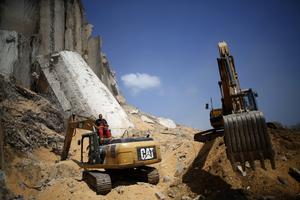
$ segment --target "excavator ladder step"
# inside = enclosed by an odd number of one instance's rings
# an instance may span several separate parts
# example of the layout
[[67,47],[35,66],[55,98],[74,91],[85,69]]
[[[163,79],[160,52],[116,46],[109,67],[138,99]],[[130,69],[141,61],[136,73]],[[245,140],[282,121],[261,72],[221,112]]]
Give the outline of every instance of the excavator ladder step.
[[266,124],[265,119],[262,112],[258,111],[251,111],[247,112],[238,114],[233,114],[224,116],[224,139],[226,147],[226,152],[229,159],[234,170],[236,170],[239,162],[242,167],[245,171],[245,163],[248,162],[253,170],[255,170],[255,161],[259,160],[262,168],[266,169],[264,160],[269,159],[271,164],[272,168],[275,169],[275,164],[274,153],[271,142],[270,137],[268,133]]

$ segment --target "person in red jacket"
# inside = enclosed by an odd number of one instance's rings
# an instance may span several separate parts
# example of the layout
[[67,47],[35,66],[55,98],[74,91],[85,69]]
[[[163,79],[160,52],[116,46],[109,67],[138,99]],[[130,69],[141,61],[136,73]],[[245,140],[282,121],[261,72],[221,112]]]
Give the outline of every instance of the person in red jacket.
[[96,127],[98,131],[98,133],[100,140],[100,144],[103,144],[104,140],[104,138],[109,138],[107,139],[111,140],[111,134],[108,123],[107,122],[103,117],[102,114],[99,114],[99,117],[95,122]]

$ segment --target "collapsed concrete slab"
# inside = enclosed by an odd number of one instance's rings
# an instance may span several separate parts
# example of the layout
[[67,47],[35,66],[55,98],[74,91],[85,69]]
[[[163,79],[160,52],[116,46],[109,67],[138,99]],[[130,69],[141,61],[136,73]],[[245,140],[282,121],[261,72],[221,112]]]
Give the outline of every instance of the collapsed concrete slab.
[[49,63],[43,56],[38,58],[42,71],[62,107],[67,112],[87,116],[97,117],[99,113],[102,113],[110,125],[113,136],[121,136],[125,131],[127,129],[133,126],[129,120],[127,115],[109,90],[100,80],[97,76],[78,53],[69,51],[62,51],[57,54],[52,56]]

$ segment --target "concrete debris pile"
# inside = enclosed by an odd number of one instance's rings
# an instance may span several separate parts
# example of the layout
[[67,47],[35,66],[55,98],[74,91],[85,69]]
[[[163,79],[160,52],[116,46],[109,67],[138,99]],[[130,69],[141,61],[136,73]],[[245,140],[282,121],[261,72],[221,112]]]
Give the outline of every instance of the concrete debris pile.
[[[147,124],[147,126],[142,128],[142,129],[153,130],[157,130],[158,127],[158,132],[173,132],[177,130],[176,127],[180,128],[180,125],[178,125],[172,120],[167,118],[159,117],[158,117],[142,112],[133,106],[126,104],[122,106],[128,114],[130,119],[130,121],[134,122],[135,126],[140,126],[137,124]],[[138,127],[137,130],[140,130]]]
[[[11,191],[15,193],[14,197],[21,197],[27,199],[70,199],[76,198],[129,199],[155,199],[159,198],[170,199],[262,199],[270,198],[277,199],[296,199],[300,189],[297,179],[299,168],[300,143],[299,132],[287,129],[269,129],[276,152],[277,170],[264,170],[259,168],[254,172],[248,169],[245,177],[239,172],[233,171],[226,157],[225,146],[222,138],[218,138],[216,141],[204,144],[193,141],[193,135],[197,130],[179,125],[174,128],[168,128],[158,123],[157,118],[128,105],[123,106],[129,117],[136,127],[128,132],[123,136],[150,136],[161,143],[162,162],[155,165],[161,175],[159,184],[155,186],[145,183],[122,179],[116,182],[111,192],[105,196],[97,196],[81,179],[81,170],[72,159],[80,159],[80,153],[79,148],[75,141],[71,145],[70,154],[71,160],[59,162],[59,156],[53,152],[54,145],[62,145],[63,141],[60,132],[63,128],[61,123],[59,126],[60,117],[59,110],[56,106],[35,93],[0,79],[1,83],[1,110],[5,112],[1,119],[5,127],[5,135],[7,142],[5,146],[5,177],[7,192]],[[154,123],[144,122],[142,116],[152,119]],[[80,138],[80,132],[76,132],[74,141]],[[12,123],[16,124],[14,133],[10,127]],[[15,151],[19,149],[24,151],[20,154]],[[52,117],[45,115],[52,112]],[[20,143],[13,143],[13,141],[23,141]],[[42,118],[49,120],[43,122]],[[25,151],[30,148],[33,151]],[[26,121],[27,125],[22,120]]]
[[[7,81],[0,75],[0,94],[1,116],[0,116],[3,126],[5,143],[9,144],[13,147],[24,152],[41,146],[50,147],[54,145],[58,142],[62,142],[64,137],[58,133],[63,133],[64,127],[64,120],[63,116],[58,108],[47,100],[46,99],[27,89]],[[49,131],[53,134],[44,134]]]

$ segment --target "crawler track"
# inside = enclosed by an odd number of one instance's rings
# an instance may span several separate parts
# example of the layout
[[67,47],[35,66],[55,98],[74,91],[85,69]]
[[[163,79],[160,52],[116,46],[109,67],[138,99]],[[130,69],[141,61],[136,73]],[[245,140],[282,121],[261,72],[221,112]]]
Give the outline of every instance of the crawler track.
[[94,170],[92,171],[84,171],[83,174],[83,179],[92,189],[96,191],[97,194],[101,194],[104,195],[110,192],[112,188],[111,180],[110,175],[104,172]]

